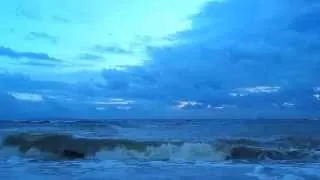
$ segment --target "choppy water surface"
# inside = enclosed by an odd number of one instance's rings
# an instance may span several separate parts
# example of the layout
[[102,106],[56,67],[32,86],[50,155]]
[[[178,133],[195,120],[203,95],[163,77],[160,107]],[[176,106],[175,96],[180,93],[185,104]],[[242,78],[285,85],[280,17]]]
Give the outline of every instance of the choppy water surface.
[[223,179],[230,180],[246,179],[285,180],[320,179],[320,121],[312,120],[107,120],[99,121],[2,121],[0,127],[1,146],[0,151],[0,179],[150,179]]

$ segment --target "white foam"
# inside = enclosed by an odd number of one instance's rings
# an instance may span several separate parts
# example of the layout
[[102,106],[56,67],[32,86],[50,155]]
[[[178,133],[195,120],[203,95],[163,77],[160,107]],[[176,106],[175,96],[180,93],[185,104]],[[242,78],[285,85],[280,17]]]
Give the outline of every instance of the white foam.
[[254,177],[260,180],[301,180],[310,179],[306,177],[311,177],[315,179],[319,179],[320,177],[319,168],[319,164],[312,165],[306,164],[302,165],[303,167],[298,166],[300,167],[289,165],[287,165],[273,164],[272,167],[273,168],[260,165],[255,167],[252,173],[248,173],[247,175],[253,177]]
[[11,157],[19,155],[19,151],[18,148],[10,147],[0,147],[0,156],[4,156],[8,157],[11,156]]
[[298,172],[302,174],[304,174],[310,176],[316,177],[320,179],[320,175],[319,170],[320,164],[316,164],[316,165],[313,166],[315,167],[310,166],[312,167],[299,168],[299,171]]
[[158,147],[147,147],[144,151],[132,150],[120,147],[116,148],[112,150],[104,150],[97,153],[96,156],[99,159],[129,159],[150,160],[155,161],[159,160],[184,161],[220,161],[225,159],[225,155],[223,153],[215,151],[210,144],[196,143],[186,143],[180,146],[171,144],[164,144]]
[[41,157],[43,153],[37,149],[33,148],[32,148],[28,150],[25,154],[26,157]]
[[272,180],[272,177],[269,175],[267,175],[270,170],[272,170],[272,169],[265,167],[261,165],[257,166],[256,166],[253,171],[252,173],[248,173],[247,175],[251,177],[254,177],[260,180]]
[[291,174],[287,174],[285,175],[280,179],[283,180],[306,180],[302,177]]

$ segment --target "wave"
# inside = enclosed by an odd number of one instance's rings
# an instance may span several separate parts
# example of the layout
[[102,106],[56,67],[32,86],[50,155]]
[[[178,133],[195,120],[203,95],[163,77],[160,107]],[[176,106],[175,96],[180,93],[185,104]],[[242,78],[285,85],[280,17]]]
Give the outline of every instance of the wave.
[[48,125],[63,126],[83,127],[89,126],[92,127],[103,127],[130,128],[136,128],[137,126],[132,123],[122,120],[75,120],[66,119],[62,120],[27,120],[7,121],[1,121],[2,124],[9,125],[15,127],[15,126],[20,127],[21,125],[33,127],[36,126],[44,126],[44,127]]
[[120,159],[156,160],[169,161],[173,160],[192,161],[214,161],[235,160],[258,161],[272,160],[273,161],[316,161],[320,160],[320,153],[319,149],[320,141],[313,139],[295,139],[291,137],[274,140],[270,142],[247,139],[220,139],[213,142],[194,142],[172,141],[137,141],[125,139],[101,139],[79,138],[63,134],[31,134],[26,133],[22,134],[10,135],[3,138],[2,147],[14,148],[18,149],[19,154],[25,155],[36,150],[36,151],[49,154],[59,158],[67,159],[84,158]]

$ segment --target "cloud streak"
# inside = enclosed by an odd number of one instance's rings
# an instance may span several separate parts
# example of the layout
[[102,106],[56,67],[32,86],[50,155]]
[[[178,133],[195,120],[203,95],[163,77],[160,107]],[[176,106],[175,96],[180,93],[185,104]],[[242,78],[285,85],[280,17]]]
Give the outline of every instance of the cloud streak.
[[95,61],[100,60],[104,60],[104,57],[103,56],[90,53],[85,53],[81,54],[77,57],[82,60]]
[[37,11],[32,11],[25,9],[21,7],[20,7],[16,9],[16,15],[19,16],[26,18],[30,20],[37,21],[43,21],[43,19]]
[[68,19],[64,17],[56,15],[54,15],[52,16],[52,20],[54,20],[56,22],[67,24],[71,23],[71,20]]
[[105,53],[123,54],[125,55],[130,54],[132,54],[132,51],[130,50],[124,49],[120,47],[114,46],[107,46],[101,45],[97,45],[93,47],[92,46],[92,51],[104,54]]
[[23,52],[17,51],[13,49],[6,47],[0,46],[0,56],[2,56],[14,59],[20,59],[24,58],[36,60],[47,61],[60,62],[61,60],[57,58],[49,56],[49,55],[45,53],[29,52]]
[[27,39],[31,39],[32,40],[37,39],[49,41],[50,43],[55,44],[58,42],[58,38],[56,37],[43,32],[30,32],[27,37]]

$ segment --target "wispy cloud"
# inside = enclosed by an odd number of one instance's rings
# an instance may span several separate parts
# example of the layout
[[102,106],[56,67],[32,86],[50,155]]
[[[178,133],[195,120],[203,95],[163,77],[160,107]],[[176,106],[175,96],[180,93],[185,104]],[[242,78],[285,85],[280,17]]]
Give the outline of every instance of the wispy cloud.
[[27,101],[31,101],[36,102],[43,101],[43,97],[41,95],[32,93],[15,92],[14,92],[9,92],[9,96],[10,95],[17,99],[18,100]]
[[280,91],[278,90],[282,89],[278,86],[255,86],[257,87],[252,87],[238,88],[234,90],[237,93],[249,94],[253,94],[266,93],[266,94],[271,93],[276,93]]
[[103,56],[90,53],[85,53],[81,54],[77,57],[82,60],[86,60],[90,61],[92,60],[94,61],[99,60],[103,60],[104,58]]
[[51,42],[52,44],[56,44],[58,40],[58,38],[52,35],[42,32],[30,32],[27,37],[27,39],[31,39],[32,40],[36,39],[45,40]]
[[[58,65],[56,62],[52,63],[53,62],[48,62],[40,61],[42,62],[37,61],[37,62],[30,60],[32,61],[24,62],[23,65],[39,67],[49,67],[47,68],[57,67]],[[60,66],[62,63],[59,63]]]
[[52,20],[56,22],[68,24],[71,23],[71,20],[68,19],[64,17],[57,15],[53,15],[52,18]]
[[20,59],[24,58],[31,59],[47,61],[51,61],[60,62],[61,60],[57,58],[49,56],[49,55],[45,53],[31,52],[23,52],[17,51],[7,47],[4,47],[0,46],[0,56],[3,56],[8,57],[14,59]]
[[192,101],[179,101],[177,105],[175,106],[180,109],[195,108],[202,108],[203,104],[204,103]]
[[42,21],[43,19],[39,14],[34,11],[30,11],[25,9],[18,8],[16,12],[16,15],[22,17],[32,20],[38,21]]
[[132,54],[132,51],[130,50],[125,49],[120,47],[114,46],[107,46],[101,45],[97,45],[93,47],[92,50],[93,51],[100,53],[108,53],[123,54]]
[[71,23],[71,20],[67,18],[60,15],[55,14],[53,15],[49,15],[47,14],[44,16],[34,9],[33,10],[22,8],[24,7],[19,7],[21,8],[17,8],[16,12],[16,16],[26,18],[30,20],[38,21],[49,20],[53,21],[57,23],[62,23],[67,24]]

